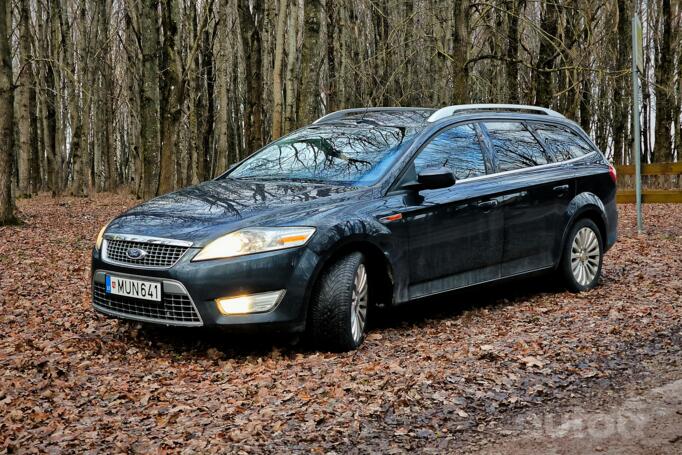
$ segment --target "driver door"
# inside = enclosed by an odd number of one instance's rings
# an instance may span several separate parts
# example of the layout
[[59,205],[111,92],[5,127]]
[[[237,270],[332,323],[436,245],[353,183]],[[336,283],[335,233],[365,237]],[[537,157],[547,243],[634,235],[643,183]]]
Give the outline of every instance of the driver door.
[[418,173],[426,168],[446,166],[452,170],[457,180],[456,184],[448,188],[408,193],[403,214],[409,238],[410,298],[417,298],[490,280],[499,277],[503,240],[503,211],[499,200],[489,196],[490,191],[487,179],[475,179],[486,174],[486,169],[490,168],[483,150],[481,132],[476,124],[459,124],[439,132],[424,146],[415,159],[413,172]]

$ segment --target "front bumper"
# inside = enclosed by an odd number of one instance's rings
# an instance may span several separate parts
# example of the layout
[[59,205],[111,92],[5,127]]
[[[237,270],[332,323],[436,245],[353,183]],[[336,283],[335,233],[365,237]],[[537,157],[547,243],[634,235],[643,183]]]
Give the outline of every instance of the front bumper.
[[[307,303],[311,286],[320,258],[308,248],[293,249],[262,253],[227,259],[190,262],[199,250],[191,249],[171,268],[163,270],[141,269],[105,262],[97,251],[93,251],[92,266],[93,306],[95,310],[108,316],[156,324],[190,326],[223,327],[237,331],[302,332],[305,328]],[[113,306],[103,305],[103,284],[105,274],[110,274],[162,283],[164,306],[168,298],[170,302],[166,308],[173,308],[171,312],[147,308],[140,309],[137,304],[155,305],[134,299],[119,301]],[[284,290],[284,296],[274,308],[268,312],[236,315],[223,315],[218,309],[214,299],[273,291]],[[196,310],[196,317],[192,317],[192,310]]]

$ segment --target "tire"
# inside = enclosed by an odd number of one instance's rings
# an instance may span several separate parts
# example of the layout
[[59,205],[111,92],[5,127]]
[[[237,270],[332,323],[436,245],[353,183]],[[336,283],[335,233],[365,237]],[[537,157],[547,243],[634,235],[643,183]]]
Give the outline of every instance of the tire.
[[572,226],[563,249],[560,270],[567,287],[572,292],[582,292],[596,287],[600,278],[604,252],[601,234],[596,224],[591,219],[580,219]]
[[[326,268],[319,279],[312,295],[309,317],[310,326],[309,333],[312,343],[319,348],[340,352],[354,350],[363,342],[365,334],[368,304],[369,287],[367,271],[363,254],[359,252],[355,252],[340,258]],[[361,292],[356,292],[359,287]]]

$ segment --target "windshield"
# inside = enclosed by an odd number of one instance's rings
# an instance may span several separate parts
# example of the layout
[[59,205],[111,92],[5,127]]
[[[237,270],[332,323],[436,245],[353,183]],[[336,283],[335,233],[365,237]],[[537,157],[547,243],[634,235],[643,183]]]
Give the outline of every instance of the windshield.
[[319,125],[303,129],[272,143],[246,160],[226,175],[227,178],[238,179],[269,180],[287,180],[363,186],[371,185],[380,179],[398,157],[401,146],[417,132],[414,128],[377,125]]

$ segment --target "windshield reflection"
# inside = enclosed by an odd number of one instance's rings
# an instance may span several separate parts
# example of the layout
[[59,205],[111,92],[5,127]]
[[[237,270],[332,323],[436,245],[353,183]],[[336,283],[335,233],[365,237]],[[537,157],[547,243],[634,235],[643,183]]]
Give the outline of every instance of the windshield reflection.
[[300,130],[269,145],[242,163],[225,176],[231,179],[260,180],[283,180],[326,183],[346,185],[371,185],[381,178],[397,157],[401,146],[417,132],[414,128],[405,126],[389,126],[381,125],[370,120],[365,120],[362,125],[325,125],[313,126]]

